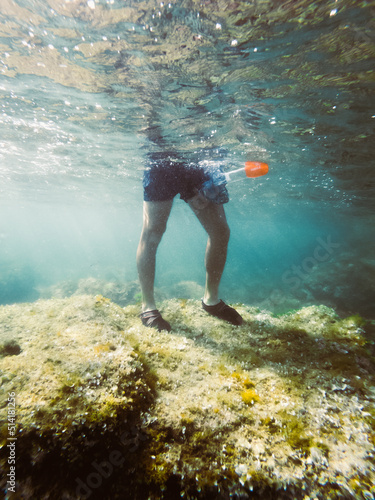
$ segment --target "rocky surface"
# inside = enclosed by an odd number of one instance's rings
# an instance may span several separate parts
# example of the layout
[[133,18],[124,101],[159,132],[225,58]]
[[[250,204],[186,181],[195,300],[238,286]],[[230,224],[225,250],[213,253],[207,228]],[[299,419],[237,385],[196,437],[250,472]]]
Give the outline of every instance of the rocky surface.
[[[199,300],[165,300],[160,308],[174,330],[170,333],[144,328],[138,317],[138,306],[120,307],[101,295],[85,295],[0,307],[1,463],[7,474],[10,470],[8,442],[15,442],[16,466],[15,473],[17,498],[108,499],[184,498],[339,499],[373,498],[374,493],[374,324],[357,316],[340,319],[333,310],[323,306],[310,306],[278,318],[265,311],[241,305],[237,306],[245,320],[243,327],[234,327],[209,316],[201,310]],[[12,393],[15,399],[16,441],[10,439]],[[3,478],[2,486],[9,494],[11,485]]]

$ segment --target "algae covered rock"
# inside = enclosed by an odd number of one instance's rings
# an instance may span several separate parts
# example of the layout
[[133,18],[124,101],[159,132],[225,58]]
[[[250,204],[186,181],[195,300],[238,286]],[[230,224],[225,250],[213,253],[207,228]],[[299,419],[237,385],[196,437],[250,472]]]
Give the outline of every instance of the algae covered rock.
[[194,281],[182,281],[172,286],[168,290],[168,297],[175,297],[189,299],[200,299],[204,294],[204,288],[200,285]]
[[135,302],[140,294],[140,287],[138,281],[109,281],[91,277],[75,280],[69,280],[44,288],[39,288],[41,298],[66,298],[71,296],[90,295],[103,294],[111,300],[121,306],[125,306]]
[[[49,491],[52,498],[59,498],[59,489],[65,477],[71,482],[65,486],[73,492],[78,484],[75,479],[83,476],[95,457],[109,456],[113,450],[118,450],[118,443],[123,435],[127,438],[140,420],[140,415],[148,409],[153,398],[154,386],[153,379],[142,362],[139,353],[131,345],[123,332],[128,323],[121,308],[101,296],[60,300],[40,301],[33,304],[7,306],[0,310],[2,335],[13,336],[13,345],[8,341],[1,351],[9,354],[1,360],[1,435],[2,445],[1,458],[5,461],[7,449],[4,445],[9,437],[7,417],[9,395],[13,393],[16,403],[15,409],[17,428],[17,479],[30,498],[41,498],[44,491]],[[125,461],[119,451],[116,460],[120,463]]]
[[[341,319],[329,307],[311,306],[280,317],[242,305],[236,306],[246,321],[238,328],[207,315],[197,300],[168,300],[161,303],[163,315],[172,325],[172,332],[161,332],[142,326],[137,306],[120,307],[102,296],[78,296],[0,308],[0,342],[5,347],[0,362],[1,378],[1,460],[4,470],[9,470],[9,395],[14,394],[16,421],[16,489],[23,498],[100,499],[169,499],[182,497],[200,499],[250,498],[255,499],[362,499],[374,494],[374,440],[375,418],[374,401],[373,326],[357,316]],[[5,478],[1,487],[7,488]]]

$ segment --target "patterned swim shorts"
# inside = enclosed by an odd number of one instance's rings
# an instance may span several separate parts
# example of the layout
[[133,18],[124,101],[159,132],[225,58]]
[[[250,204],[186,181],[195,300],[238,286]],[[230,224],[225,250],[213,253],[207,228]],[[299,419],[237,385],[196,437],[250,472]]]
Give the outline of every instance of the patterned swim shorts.
[[144,197],[144,201],[165,201],[173,199],[178,194],[180,194],[180,198],[186,202],[197,194],[202,187],[204,183],[210,179],[210,169],[203,167],[196,162],[189,162],[183,159],[178,154],[165,152],[166,153],[150,153],[148,156],[148,164],[145,170],[143,179]]

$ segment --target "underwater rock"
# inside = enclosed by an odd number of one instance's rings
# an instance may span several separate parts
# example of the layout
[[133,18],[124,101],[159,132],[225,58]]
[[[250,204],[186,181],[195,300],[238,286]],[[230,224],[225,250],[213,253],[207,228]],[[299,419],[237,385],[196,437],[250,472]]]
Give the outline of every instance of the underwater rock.
[[137,301],[137,295],[140,295],[140,286],[138,281],[124,282],[117,281],[115,282],[110,282],[102,280],[97,280],[93,278],[88,278],[79,280],[77,289],[74,293],[74,295],[90,294],[102,294],[120,306],[125,306]]
[[237,289],[230,283],[226,283],[225,287],[230,296],[241,301],[245,296],[248,302],[277,314],[281,314],[291,310],[316,304],[323,304],[334,309],[341,315],[360,314],[370,319],[375,316],[375,290],[373,285],[375,277],[375,260],[368,258],[357,259],[351,252],[341,252],[325,262],[321,262],[311,265],[310,259],[305,260],[310,264],[302,269],[303,266],[296,267],[297,271],[291,272],[292,268],[281,274],[280,279],[274,283],[256,278],[250,284],[243,282],[236,282]]
[[326,263],[322,263],[318,266],[308,275],[304,285],[311,293],[315,302],[324,303],[329,306],[335,305],[335,308],[350,314],[358,313],[370,318],[375,316],[375,292],[374,288],[375,270],[375,261],[372,259],[356,259],[355,256],[348,252],[343,252],[339,257]]
[[[13,395],[16,402],[15,412],[17,427],[17,479],[21,491],[25,490],[26,498],[41,498],[47,491],[50,498],[59,498],[64,476],[70,479],[69,487],[74,492],[75,478],[87,473],[95,457],[110,456],[113,449],[117,449],[120,438],[124,439],[136,429],[142,412],[147,411],[153,399],[154,381],[136,348],[131,346],[123,332],[128,323],[121,308],[102,296],[90,297],[86,296],[60,300],[39,301],[32,304],[16,305],[0,308],[0,340],[10,330],[15,340],[13,346],[18,345],[22,351],[16,356],[6,356],[1,361],[1,426],[0,431],[2,446],[0,453],[2,463],[6,463],[8,450],[5,445],[9,436],[9,395]],[[9,342],[4,349],[9,351]],[[122,458],[116,455],[119,462]]]
[[204,288],[196,282],[192,281],[182,281],[168,288],[168,292],[165,292],[170,298],[175,297],[186,299],[201,299],[204,294]]
[[138,281],[122,282],[121,281],[111,282],[101,279],[90,277],[81,279],[77,281],[73,280],[64,281],[40,290],[40,294],[41,298],[65,298],[73,296],[102,294],[120,306],[125,306],[140,300],[140,287]]
[[[197,300],[166,300],[161,305],[162,314],[172,325],[172,332],[159,332],[141,325],[138,306],[120,307],[101,295],[39,301],[35,303],[0,307],[0,343],[12,338],[22,350],[18,355],[0,358],[1,465],[8,472],[9,394],[15,394],[17,473],[17,491],[22,498],[113,499],[227,498],[278,499],[360,499],[375,493],[374,451],[375,435],[374,347],[373,326],[358,316],[340,319],[333,310],[323,306],[310,306],[280,317],[243,305],[236,306],[246,321],[239,328],[207,315]],[[6,490],[6,478],[1,485]]]

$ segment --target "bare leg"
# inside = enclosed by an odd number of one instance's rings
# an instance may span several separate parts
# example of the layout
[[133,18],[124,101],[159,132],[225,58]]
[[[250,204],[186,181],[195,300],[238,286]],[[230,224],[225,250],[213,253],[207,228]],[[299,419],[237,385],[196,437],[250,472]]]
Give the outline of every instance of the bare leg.
[[142,293],[142,312],[149,311],[156,309],[154,293],[155,268],[156,260],[156,254],[158,246],[165,231],[167,222],[172,206],[173,200],[158,202],[144,202],[143,219],[143,226],[140,240],[137,251],[137,264],[138,272]]
[[205,291],[203,299],[204,303],[209,306],[215,305],[219,303],[219,286],[220,282],[226,262],[228,242],[229,242],[230,230],[227,222],[223,205],[220,205],[210,202],[201,206],[196,203],[197,199],[189,200],[189,204],[195,214],[208,234],[208,239],[205,256],[206,276]]
[[235,309],[229,306],[219,298],[219,286],[226,260],[230,231],[226,219],[224,208],[223,206],[202,200],[201,194],[189,200],[189,204],[208,234],[208,239],[205,256],[206,274],[206,281],[205,292],[202,303],[202,307],[207,313],[232,324],[238,326],[243,323],[243,318]]

